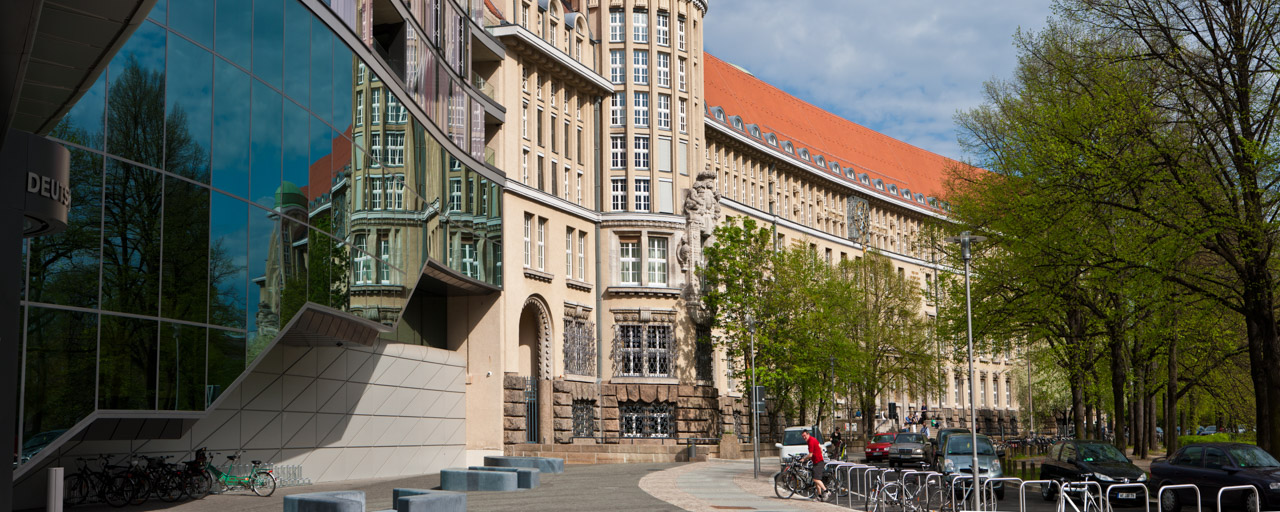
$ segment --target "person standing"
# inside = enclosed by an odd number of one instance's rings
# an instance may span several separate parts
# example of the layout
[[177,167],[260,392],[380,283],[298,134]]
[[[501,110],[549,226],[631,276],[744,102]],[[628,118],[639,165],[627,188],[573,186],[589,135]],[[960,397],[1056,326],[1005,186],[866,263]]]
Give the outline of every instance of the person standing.
[[842,433],[841,434],[842,427],[836,426],[831,435],[832,449],[832,457],[838,460],[844,460]]
[[824,475],[825,463],[821,446],[816,438],[810,435],[809,430],[802,431],[803,440],[806,442],[809,452],[805,457],[805,460],[812,460],[813,465],[812,476],[815,485],[818,491],[813,500],[818,500],[825,501],[827,490],[823,479]]

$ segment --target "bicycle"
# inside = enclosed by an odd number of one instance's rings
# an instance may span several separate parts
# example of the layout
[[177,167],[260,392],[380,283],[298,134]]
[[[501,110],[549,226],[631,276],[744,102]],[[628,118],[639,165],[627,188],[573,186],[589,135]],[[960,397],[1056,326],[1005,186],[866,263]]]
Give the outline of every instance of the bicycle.
[[259,460],[251,460],[252,467],[244,477],[231,474],[231,465],[240,458],[241,451],[236,452],[236,454],[227,456],[226,470],[217,467],[207,458],[205,447],[197,450],[197,461],[204,461],[204,476],[211,482],[217,482],[221,487],[222,492],[247,488],[259,496],[266,497],[274,493],[278,482],[271,469],[262,468],[263,462]]
[[[135,490],[133,481],[120,471],[111,472],[125,467],[111,465],[109,456],[101,455],[96,458],[77,458],[78,467],[76,472],[64,477],[64,505],[73,506],[87,502],[90,496],[94,496],[114,507],[122,507],[130,503],[134,498]],[[97,470],[90,468],[89,463],[96,460],[100,461],[101,467]]]

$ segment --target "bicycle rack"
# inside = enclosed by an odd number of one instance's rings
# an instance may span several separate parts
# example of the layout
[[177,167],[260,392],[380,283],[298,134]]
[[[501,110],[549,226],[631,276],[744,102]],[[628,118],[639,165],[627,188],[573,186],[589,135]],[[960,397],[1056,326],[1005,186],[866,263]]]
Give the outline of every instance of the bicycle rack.
[[1124,483],[1120,484],[1113,484],[1104,490],[1105,511],[1110,512],[1114,510],[1111,501],[1111,492],[1119,489],[1123,489],[1138,488],[1142,489],[1143,501],[1146,507],[1146,511],[1150,512],[1150,500],[1149,491],[1146,485],[1141,483]]
[[[1105,504],[1105,493],[1098,482],[1086,480],[1078,482],[1068,482],[1064,485],[1060,485],[1057,508],[1057,512],[1066,512],[1066,505],[1070,504],[1074,512],[1088,512],[1089,487],[1096,487],[1098,490],[1099,501]],[[1083,510],[1075,505],[1067,495],[1067,491],[1073,491],[1079,489],[1082,493],[1082,504],[1085,506]]]
[[1222,505],[1222,497],[1225,491],[1241,491],[1245,490],[1252,491],[1257,499],[1257,508],[1252,512],[1260,512],[1261,502],[1261,498],[1256,487],[1249,485],[1238,485],[1234,486],[1226,486],[1219,489],[1217,496],[1217,510],[1220,512],[1223,510]]
[[[995,477],[993,478],[988,478],[982,481],[982,485],[985,487],[990,488],[991,492],[990,496],[995,497],[994,484],[996,482],[1018,483],[1021,487],[1023,481],[1021,478],[1013,477]],[[998,510],[998,505],[993,507],[992,510]]]
[[[927,491],[929,482],[936,479],[938,488],[939,508],[944,504],[943,493],[943,489],[945,489],[945,480],[946,476],[944,474],[937,472],[930,472],[925,478],[925,485]],[[926,504],[926,508],[933,510],[929,507],[932,503],[931,498],[927,497]]]
[[1161,486],[1157,494],[1157,511],[1162,512],[1162,498],[1164,491],[1172,489],[1191,489],[1195,491],[1196,498],[1197,512],[1202,512],[1201,494],[1198,487],[1193,484],[1177,484]]
[[956,505],[956,492],[961,486],[957,483],[963,480],[974,480],[974,476],[970,474],[968,475],[957,475],[952,478],[951,493],[951,502],[956,510],[962,510],[965,508]]
[[[931,501],[928,484],[935,476],[938,477],[939,485],[939,490],[941,490],[941,473],[925,470],[914,470],[905,472],[900,476],[900,481],[903,482],[904,496],[905,496],[906,483],[909,478],[914,477],[923,490],[925,499],[925,508],[927,509]],[[924,476],[923,484],[919,484],[919,477]],[[918,491],[916,497],[920,496]]]
[[1026,512],[1025,491],[1026,486],[1030,484],[1037,484],[1041,486],[1056,484],[1059,488],[1059,495],[1061,495],[1061,483],[1055,480],[1028,480],[1022,482],[1019,487],[1019,512]]
[[863,496],[863,505],[864,507],[868,505],[870,501],[873,475],[878,475],[878,479],[881,483],[885,482],[885,475],[889,473],[897,473],[897,470],[888,468],[870,467],[865,474],[865,479],[866,483],[865,488],[866,492]]
[[[854,476],[854,470],[871,467],[862,464],[847,462],[838,462],[834,471],[838,481],[843,482],[846,487],[846,493],[848,497],[849,505],[852,508],[853,495],[860,489],[857,485],[861,481]],[[837,507],[839,505],[840,499],[837,493],[836,500]],[[842,477],[842,471],[844,476]]]

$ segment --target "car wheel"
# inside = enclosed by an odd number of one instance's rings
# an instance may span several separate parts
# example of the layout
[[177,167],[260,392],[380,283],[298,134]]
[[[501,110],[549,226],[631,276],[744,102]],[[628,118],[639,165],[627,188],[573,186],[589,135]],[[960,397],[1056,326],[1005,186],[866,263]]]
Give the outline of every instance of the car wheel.
[[1054,501],[1056,498],[1056,492],[1054,491],[1054,487],[1052,483],[1041,483],[1040,486],[1042,499],[1045,501]]
[[1003,486],[994,490],[996,499],[1000,501],[1004,500],[1005,496],[1005,489]]
[[[1160,507],[1162,511],[1179,512],[1181,507],[1181,504],[1176,490],[1170,490],[1170,491],[1162,493],[1160,497]],[[1168,482],[1161,485],[1169,485]]]
[[1259,493],[1247,493],[1245,501],[1245,512],[1258,512],[1261,510],[1259,500]]

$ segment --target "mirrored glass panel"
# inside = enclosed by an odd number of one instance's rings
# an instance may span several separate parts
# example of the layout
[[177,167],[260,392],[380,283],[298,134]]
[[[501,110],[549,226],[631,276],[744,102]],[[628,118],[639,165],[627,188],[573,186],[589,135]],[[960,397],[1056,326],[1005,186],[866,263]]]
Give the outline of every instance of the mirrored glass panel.
[[213,57],[210,53],[181,38],[173,38],[169,45],[170,69],[166,80],[165,161],[165,169],[200,183],[209,183],[209,154],[211,135]]
[[23,387],[22,448],[21,461],[29,459],[95,409],[94,390],[96,386],[98,341],[98,314],[32,307],[27,310],[26,331],[25,381]]
[[253,0],[253,19],[252,70],[253,74],[278,89],[282,86],[284,26],[284,0]]
[[207,328],[166,322],[161,322],[158,343],[159,361],[158,410],[204,410],[207,335]]
[[[210,262],[210,192],[208,188],[174,177],[166,177],[165,182],[163,226],[162,283],[161,317],[205,324],[208,313],[208,298],[209,274],[207,270],[211,267],[227,267],[227,262]],[[217,255],[223,259],[227,255]]]
[[98,408],[112,410],[151,410],[156,408],[156,385],[158,373],[158,356],[157,347],[158,321],[102,314],[101,321],[101,342],[99,354],[98,399]]
[[163,190],[164,180],[160,173],[113,159],[107,159],[103,199],[102,256],[102,308],[106,310],[152,316],[159,314],[159,295]]
[[253,0],[218,0],[216,4],[216,18],[215,51],[245,69],[250,69],[250,47],[252,39],[253,13]]
[[169,24],[170,28],[183,34],[207,48],[214,48],[214,2],[206,0],[170,0]]
[[111,61],[108,70],[109,82],[107,108],[107,120],[110,130],[106,136],[108,152],[120,158],[158,168],[162,165],[165,129],[165,66],[166,30],[151,22],[145,20]]
[[210,206],[209,249],[209,324],[241,329],[246,329],[247,297],[248,217],[249,206],[244,202],[220,193],[212,193]]
[[212,158],[212,184],[214,188],[244,198],[249,198],[250,142],[250,126],[251,114],[250,89],[251,77],[223,59],[215,59],[214,84],[215,95]]
[[98,306],[98,284],[101,241],[103,158],[98,154],[75,148],[69,148],[71,157],[70,174],[73,200],[69,211],[67,228],[60,233],[28,239],[28,276],[27,299],[34,302],[89,308]]
[[204,398],[206,407],[213,403],[245,369],[248,359],[246,349],[246,336],[243,332],[208,329],[208,379]]

